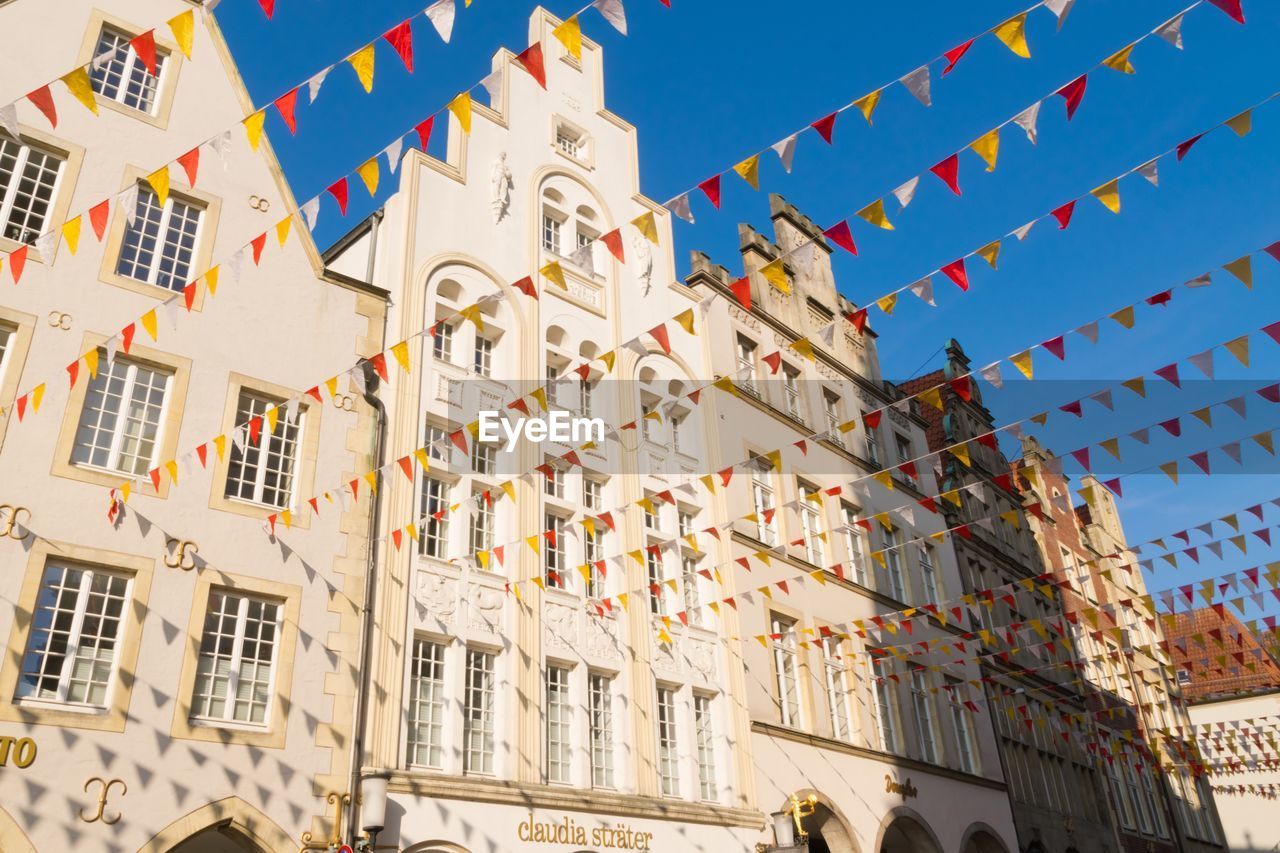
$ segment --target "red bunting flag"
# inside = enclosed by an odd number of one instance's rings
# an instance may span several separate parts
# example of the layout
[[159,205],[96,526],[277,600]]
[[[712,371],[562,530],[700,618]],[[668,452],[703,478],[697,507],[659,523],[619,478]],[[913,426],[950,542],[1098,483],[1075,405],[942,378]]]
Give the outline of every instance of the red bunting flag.
[[69,364],[66,369],[69,375],[70,388],[74,388],[78,377],[79,365],[79,359]]
[[956,284],[962,291],[966,291],[970,288],[965,267],[965,260],[961,258],[942,267],[940,271]]
[[276,99],[274,104],[281,117],[292,135],[296,135],[296,127],[295,110],[298,90],[295,86],[295,88]]
[[460,429],[450,433],[449,437],[453,444],[458,447],[461,452],[465,454],[467,451],[465,435],[464,436],[463,430]]
[[929,169],[930,172],[943,181],[955,195],[961,195],[961,190],[958,183],[958,154],[953,154]]
[[415,126],[415,130],[419,137],[420,141],[420,148],[425,154],[431,137],[434,121],[434,114]]
[[1263,251],[1265,252],[1278,262],[1280,262],[1280,241],[1278,241],[1264,248]]
[[657,342],[663,350],[666,355],[671,355],[671,348],[669,338],[669,334],[664,324],[660,324],[647,331]]
[[1275,383],[1260,389],[1257,389],[1257,393],[1266,400],[1273,403],[1280,403],[1280,383]]
[[1172,288],[1153,295],[1145,299],[1146,303],[1154,307],[1167,305],[1171,300],[1173,295]]
[[1091,467],[1090,464],[1090,455],[1088,447],[1073,451],[1071,454],[1085,471],[1089,471]]
[[154,77],[157,73],[156,58],[156,48],[154,34],[154,30],[149,30],[129,40],[130,46],[135,52],[150,75]]
[[749,278],[743,277],[729,285],[729,289],[735,298],[749,311],[752,306]]
[[1076,400],[1060,406],[1059,409],[1065,413],[1072,414],[1077,417],[1082,417],[1082,404],[1080,400]]
[[1268,335],[1275,343],[1280,343],[1280,320],[1260,329],[1263,333]]
[[192,282],[187,285],[183,288],[184,302],[185,309],[189,312],[192,310],[197,289],[196,283]]
[[721,477],[723,486],[728,486],[733,474],[733,467],[731,466],[717,472],[720,477]]
[[720,209],[720,188],[721,176],[718,174],[698,184],[698,186],[704,193],[716,209]]
[[950,380],[949,385],[954,391],[963,401],[967,402],[971,401],[972,397],[971,378],[966,375]]
[[258,445],[260,440],[262,423],[263,419],[261,415],[257,415],[249,420],[247,424],[249,436],[249,440],[252,445]]
[[1051,215],[1055,218],[1059,225],[1059,230],[1066,230],[1074,213],[1075,201],[1073,200],[1053,210]]
[[371,365],[384,382],[389,381],[389,377],[385,353],[379,353],[368,359]]
[[347,178],[343,177],[328,187],[327,192],[331,194],[338,204],[341,214],[345,217],[347,211],[348,197],[348,189]]
[[535,42],[517,55],[516,59],[520,64],[535,80],[541,88],[546,89],[546,79],[542,47],[540,42]]
[[856,256],[858,252],[847,220],[843,220],[838,223],[823,231],[823,235],[832,242],[852,254]]
[[129,354],[134,336],[136,332],[136,326],[133,322],[121,330],[122,344],[122,348],[125,353]]
[[188,185],[194,187],[197,181],[198,169],[200,156],[199,153],[199,145],[179,157],[177,161],[182,167],[188,179]]
[[1042,346],[1048,351],[1060,360],[1064,360],[1065,352],[1065,341],[1064,336],[1060,335],[1056,337],[1042,342]]
[[1066,103],[1066,111],[1068,122],[1072,119],[1082,100],[1087,86],[1087,73],[1077,78],[1054,93],[1063,97]]
[[1221,10],[1237,23],[1244,24],[1245,20],[1242,7],[1242,0],[1209,0],[1210,3]]
[[28,246],[24,244],[10,253],[9,258],[10,272],[14,285],[18,284],[23,272],[28,252]]
[[1181,433],[1181,420],[1177,417],[1160,422],[1159,426],[1166,430],[1172,437],[1180,437]]
[[1117,497],[1123,497],[1122,492],[1120,478],[1117,477],[1102,483],[1102,485],[1111,491]]
[[110,200],[104,200],[90,209],[89,214],[90,222],[95,235],[99,242],[102,240],[109,217],[110,205]]
[[251,243],[254,264],[258,266],[264,248],[266,239],[266,234],[265,232],[252,240]]
[[832,113],[814,122],[810,125],[822,138],[828,144],[832,144],[833,132],[838,113]]
[[275,0],[258,0],[258,1],[268,20],[271,20],[274,13],[274,8]]
[[1175,152],[1177,161],[1181,161],[1196,143],[1205,135],[1202,133],[1194,136],[1177,145]]
[[1206,474],[1210,474],[1208,459],[1208,451],[1200,451],[1187,457],[1202,470]]
[[868,312],[866,308],[863,308],[851,313],[846,314],[846,318],[855,328],[860,334],[864,333],[867,325]]
[[408,18],[400,24],[385,33],[383,37],[393,48],[402,60],[407,70],[411,73],[413,72],[413,52],[411,22]]
[[972,38],[962,44],[945,52],[943,56],[947,59],[948,63],[942,72],[942,76],[948,75],[954,68],[958,62],[967,52],[975,41]]
[[877,428],[881,421],[884,410],[878,409],[863,415],[863,421],[864,425],[867,430],[873,430]]
[[1175,387],[1180,388],[1180,382],[1178,374],[1177,364],[1175,363],[1161,368],[1154,371],[1156,375],[1164,379],[1174,385]]
[[207,459],[208,447],[207,443],[203,443],[196,448],[196,452],[202,468],[207,467]]
[[528,276],[512,284],[513,288],[537,300],[538,296],[531,277]]
[[600,239],[602,240],[612,255],[621,263],[625,263],[625,254],[620,229],[615,229],[602,235]]
[[42,113],[55,129],[57,125],[57,111],[49,87],[45,85],[29,93],[27,97]]
[[780,368],[781,360],[781,351],[776,351],[762,357],[762,361],[769,366],[772,374],[776,374]]
[[404,456],[397,461],[406,478],[412,483],[414,478],[413,467],[413,460],[411,456]]

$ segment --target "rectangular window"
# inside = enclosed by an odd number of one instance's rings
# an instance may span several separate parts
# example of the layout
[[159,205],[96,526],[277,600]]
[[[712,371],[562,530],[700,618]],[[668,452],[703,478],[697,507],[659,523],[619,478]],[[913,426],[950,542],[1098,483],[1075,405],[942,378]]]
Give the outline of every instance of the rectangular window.
[[898,530],[885,531],[883,555],[885,557],[888,586],[887,592],[891,597],[900,602],[906,602],[906,593],[902,570],[901,541],[901,536]]
[[7,358],[14,336],[14,331],[10,328],[0,325],[0,383],[3,382],[8,359]]
[[666,796],[679,796],[679,764],[677,742],[675,690],[659,685],[657,689],[658,751],[659,760],[658,765],[661,793]]
[[586,379],[579,379],[579,414],[583,417],[591,417],[593,412],[593,407],[594,383]]
[[570,783],[572,749],[570,736],[572,719],[572,707],[569,688],[570,672],[566,667],[548,666],[546,673],[546,719],[547,777],[549,782]]
[[586,508],[592,510],[600,510],[603,505],[603,501],[604,483],[599,480],[588,478],[584,478],[583,483],[583,503]]
[[492,503],[483,497],[483,492],[478,492],[473,498],[470,534],[470,549],[473,554],[478,552],[492,550],[494,541],[495,515]]
[[136,213],[132,224],[126,227],[115,271],[119,276],[179,292],[188,284],[204,212],[204,208],[171,192],[163,205],[149,186],[139,184]]
[[843,447],[844,443],[843,435],[839,428],[842,422],[840,411],[840,397],[830,390],[823,389],[823,395],[824,413],[827,435],[832,442]]
[[94,50],[94,58],[90,65],[90,78],[93,91],[99,95],[149,115],[154,114],[160,79],[167,61],[167,53],[157,48],[155,54],[156,75],[152,75],[130,44],[133,37],[104,25]]
[[[290,421],[287,411],[278,409],[276,400],[243,390],[239,394],[235,423],[243,425],[257,418],[259,436],[256,445],[252,438],[253,428],[248,430],[243,446],[233,445],[230,455],[225,492],[226,497],[277,508],[289,508],[291,504],[303,414]],[[276,409],[274,429],[270,429],[269,409]]]
[[411,667],[408,714],[408,764],[439,769],[443,768],[443,727],[445,715],[444,644],[415,637]]
[[487,378],[491,376],[494,343],[492,339],[476,336],[473,363],[474,372],[481,377]]
[[866,426],[864,420],[864,451],[868,462],[877,467],[880,465],[880,458],[878,434],[878,429]]
[[649,588],[649,597],[651,613],[661,616],[666,614],[666,606],[663,585],[664,575],[661,555],[657,548],[652,549],[646,549],[646,565]]
[[17,699],[37,699],[104,708],[108,703],[118,649],[124,629],[122,622],[131,590],[130,579],[125,575],[49,563],[44,570],[32,617],[17,690]]
[[712,696],[694,694],[694,727],[695,731],[699,777],[700,798],[705,801],[714,801],[718,799],[717,775],[715,762],[714,723],[712,714],[713,704]]
[[781,723],[786,726],[798,728],[802,726],[800,703],[796,621],[774,614],[771,620],[771,640],[775,671],[777,696],[781,713]]
[[560,235],[561,231],[561,220],[544,211],[542,219],[542,240],[541,245],[544,250],[557,255],[561,253]]
[[5,238],[30,245],[47,229],[49,214],[65,161],[62,157],[9,138],[0,138],[0,227]]
[[919,550],[919,561],[922,580],[922,589],[926,603],[938,604],[942,597],[939,578],[934,558],[933,547],[926,545],[922,545]]
[[703,622],[699,585],[699,578],[697,574],[697,562],[695,558],[687,556],[682,558],[682,576],[681,581],[683,588],[684,609],[688,620],[688,624],[694,626],[701,626]]
[[879,736],[881,749],[890,753],[898,753],[900,749],[897,724],[897,696],[892,683],[887,677],[876,678],[873,669],[872,674],[875,695],[874,716]]
[[496,444],[476,440],[472,442],[470,460],[472,471],[476,474],[482,476],[492,476],[496,469]]
[[446,430],[440,427],[428,425],[425,431],[424,441],[429,459],[447,461],[450,453],[451,444]]
[[916,725],[919,735],[922,759],[930,763],[938,762],[933,705],[929,692],[924,670],[913,668],[910,677],[911,696]]
[[438,361],[449,362],[452,358],[452,348],[454,332],[454,326],[450,323],[441,322],[436,324],[432,340],[432,346],[433,358]]
[[565,498],[565,481],[564,472],[556,466],[555,461],[549,457],[545,459],[546,470],[549,472],[549,476],[544,475],[544,493],[549,496],[561,499]]
[[559,515],[548,513],[544,517],[544,530],[549,532],[549,536],[543,536],[545,582],[548,587],[562,589],[566,587],[566,560],[564,536],[564,519]]
[[818,494],[817,487],[801,482],[798,487],[802,498],[799,509],[805,552],[805,558],[809,563],[822,567],[826,561],[823,538],[825,534],[822,528],[821,508],[810,500],[809,497]]
[[799,371],[789,365],[783,364],[783,377],[785,397],[785,405],[787,414],[797,419],[802,419],[801,411],[799,381]]
[[841,740],[850,740],[852,735],[845,662],[841,659],[839,641],[832,637],[826,637],[822,644],[825,681],[834,737]]
[[559,126],[556,130],[556,145],[559,150],[568,156],[574,159],[579,159],[581,154],[581,137],[564,126]]
[[559,379],[560,369],[552,364],[548,363],[545,368],[544,375],[544,386],[547,402],[549,408],[559,408]]
[[466,655],[463,732],[464,752],[464,772],[470,774],[492,774],[494,770],[495,730],[495,654],[477,649],[467,648]]
[[579,228],[576,233],[576,240],[575,249],[582,250],[583,268],[592,273],[596,273],[595,257],[594,253],[593,244],[597,238],[594,234]]
[[605,540],[606,532],[602,525],[598,525],[594,532],[587,531],[584,540],[584,554],[588,567],[588,577],[586,594],[588,598],[602,599],[606,596],[605,585],[606,577],[603,573],[601,562],[605,557]]
[[661,416],[656,414],[656,406],[651,403],[641,403],[641,415],[640,424],[643,439],[647,441],[658,441],[657,430],[655,424],[657,423],[656,418]]
[[682,509],[677,509],[677,532],[679,536],[684,537],[694,534],[694,520],[695,514],[689,511]]
[[949,705],[952,724],[955,731],[960,769],[966,772],[977,773],[976,766],[973,728],[966,709],[960,703],[964,685],[962,681],[948,676],[945,681],[950,687],[948,693],[950,697]]
[[611,789],[615,787],[614,772],[614,763],[612,699],[612,676],[600,673],[590,673],[589,678],[589,701],[591,752],[592,782],[593,787]]
[[80,415],[72,457],[73,464],[115,471],[134,476],[146,474],[154,465],[168,391],[173,375],[123,358],[108,361],[100,350],[98,375],[90,380]]
[[[894,433],[898,465],[913,461],[913,451],[910,439],[900,434]],[[896,473],[903,482],[915,488],[919,488],[918,479],[899,469]]]
[[280,626],[281,605],[277,602],[212,589],[209,597],[198,661],[192,705],[192,716],[199,719],[259,724],[265,723],[271,695],[277,638]]
[[843,530],[846,552],[846,558],[850,565],[854,582],[864,587],[869,586],[866,571],[866,541],[863,529],[857,524],[858,518],[858,512],[856,508],[847,504],[842,504]]
[[758,391],[755,382],[756,358],[756,343],[740,334],[737,338],[737,357],[738,371],[737,380],[742,388],[752,394],[758,396]]
[[769,475],[764,468],[767,460],[753,454],[751,470],[753,505],[756,522],[758,540],[771,547],[776,541],[776,519],[773,514],[773,491],[768,479]]
[[422,479],[422,488],[420,504],[422,524],[422,535],[419,541],[419,554],[439,559],[446,559],[448,555],[448,518],[449,486],[445,481],[425,475]]
[[687,448],[682,450],[682,444],[685,440],[683,437],[684,427],[687,416],[683,417],[673,417],[671,419],[671,433],[672,449],[677,453],[687,452]]

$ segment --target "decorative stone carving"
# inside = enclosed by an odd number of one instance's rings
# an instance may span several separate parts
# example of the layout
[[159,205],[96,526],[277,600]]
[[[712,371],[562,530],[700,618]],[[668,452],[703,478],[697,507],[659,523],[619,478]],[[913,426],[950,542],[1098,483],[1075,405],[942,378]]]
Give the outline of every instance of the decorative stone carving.
[[469,605],[468,628],[494,634],[499,632],[503,613],[504,595],[499,591],[478,583],[471,583],[469,587],[468,601]]
[[491,172],[491,201],[494,219],[494,225],[500,223],[502,219],[508,215],[511,199],[511,191],[513,187],[513,180],[511,171],[506,162],[507,156],[506,151],[501,151],[498,155]]
[[546,629],[546,642],[549,647],[556,647],[570,649],[574,647],[576,638],[575,610],[567,605],[547,601],[544,607],[544,625]]
[[619,660],[623,657],[617,636],[617,620],[610,616],[603,617],[591,615],[587,617],[585,647],[588,654],[598,658],[603,658]]
[[717,676],[716,649],[712,643],[699,640],[690,640],[687,646],[689,663],[694,671],[707,681],[715,681]]
[[731,317],[737,320],[749,329],[759,332],[760,328],[760,324],[758,320],[738,306],[733,304],[729,304],[728,309]]
[[650,293],[653,268],[653,258],[648,239],[637,231],[631,234],[631,244],[632,250],[631,255],[633,267],[637,280],[642,289],[642,295],[646,296]]
[[429,616],[445,624],[452,624],[457,610],[457,580],[427,570],[420,570],[416,573],[414,596],[416,601],[426,609]]

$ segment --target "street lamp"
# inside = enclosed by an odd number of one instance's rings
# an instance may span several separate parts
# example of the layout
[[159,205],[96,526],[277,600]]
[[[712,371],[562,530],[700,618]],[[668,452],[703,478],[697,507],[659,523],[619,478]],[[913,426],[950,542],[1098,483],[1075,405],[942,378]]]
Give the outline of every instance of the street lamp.
[[762,853],[803,853],[808,850],[809,837],[803,826],[803,818],[813,815],[818,798],[811,794],[803,800],[793,793],[790,797],[790,808],[771,814],[775,842],[773,846],[758,844],[756,849]]
[[[363,776],[361,780],[361,808],[360,812],[361,827],[367,835],[367,849],[375,849],[377,835],[385,829],[388,783],[392,775],[387,771],[380,771]],[[361,846],[359,841],[357,847]]]

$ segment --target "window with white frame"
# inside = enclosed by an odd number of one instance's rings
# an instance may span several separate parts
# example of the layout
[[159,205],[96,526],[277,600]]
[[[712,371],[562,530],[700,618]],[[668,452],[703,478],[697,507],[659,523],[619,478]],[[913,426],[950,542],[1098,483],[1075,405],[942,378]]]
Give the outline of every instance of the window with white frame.
[[718,789],[715,756],[713,705],[713,697],[696,692],[693,697],[694,723],[699,781],[700,798],[704,801],[714,801],[718,799]]
[[842,504],[842,532],[844,539],[846,558],[852,569],[852,580],[859,585],[866,587],[868,582],[866,571],[866,557],[867,553],[865,532],[858,523],[858,510],[850,504]]
[[478,376],[486,378],[491,377],[494,340],[476,335],[474,346],[473,369]]
[[134,476],[146,474],[154,465],[161,434],[168,392],[174,377],[171,373],[121,357],[110,362],[100,350],[98,374],[90,380],[80,415],[72,455],[73,464],[119,472]]
[[491,652],[469,647],[466,651],[465,681],[463,711],[463,745],[464,773],[488,775],[494,773],[495,731],[495,680],[496,655]]
[[922,581],[922,591],[926,602],[937,605],[943,597],[940,578],[937,570],[933,546],[922,544],[919,548],[918,555]]
[[658,418],[656,403],[650,402],[641,402],[641,416],[640,423],[642,436],[645,441],[658,441],[658,432],[657,428]]
[[564,536],[564,517],[554,513],[546,513],[544,517],[544,531],[548,532],[550,536],[543,536],[545,580],[547,587],[563,589],[567,586],[566,569],[566,558]]
[[476,475],[485,476],[492,476],[496,469],[496,449],[497,445],[493,443],[474,440],[471,447],[470,460],[472,470]]
[[755,382],[757,344],[740,333],[737,337],[737,380],[743,389],[754,395],[759,395]]
[[683,508],[677,508],[677,532],[680,537],[686,537],[694,534],[694,523],[695,513]]
[[586,508],[592,510],[599,510],[603,508],[604,482],[594,478],[588,477],[583,479],[583,503]]
[[680,796],[676,706],[676,693],[674,688],[658,684],[656,692],[657,706],[658,740],[658,768],[661,793],[665,796]]
[[448,555],[448,523],[449,485],[446,481],[425,474],[422,478],[419,521],[422,526],[422,534],[419,540],[419,554],[438,559],[446,559]]
[[900,602],[906,602],[906,593],[902,568],[902,561],[901,548],[902,538],[900,533],[897,529],[884,532],[884,544],[883,553],[888,584],[887,592],[891,597]]
[[[894,433],[898,466],[913,460],[912,444],[909,438],[898,433]],[[902,481],[913,487],[919,488],[918,478],[900,470],[896,472]]]
[[582,266],[585,270],[593,274],[597,272],[593,244],[598,239],[598,235],[579,223],[576,232],[575,249],[581,252]]
[[660,550],[656,548],[649,548],[645,550],[647,575],[649,586],[649,597],[651,613],[660,616],[666,615],[666,604],[663,586],[664,574]]
[[659,517],[660,509],[654,504],[652,495],[646,494],[647,503],[643,504],[644,513],[643,517],[645,530],[656,530],[660,530]]
[[591,417],[594,410],[593,401],[595,385],[590,379],[580,379],[578,384],[579,396],[579,414],[583,417]]
[[119,252],[115,272],[122,277],[179,292],[188,284],[205,210],[201,205],[170,192],[163,204],[148,185],[139,185],[136,212],[132,224],[127,224]]
[[124,628],[123,621],[131,593],[131,579],[124,574],[51,562],[45,565],[33,610],[16,693],[16,699],[41,700],[92,707],[104,707],[108,705]]
[[565,476],[563,471],[555,465],[555,460],[547,456],[544,461],[549,475],[544,475],[544,493],[549,496],[561,499],[565,498]]
[[754,513],[756,517],[757,535],[758,540],[771,547],[776,541],[776,519],[772,513],[774,502],[773,490],[769,480],[769,474],[765,467],[768,463],[764,458],[753,454],[751,461],[751,481]]
[[910,676],[910,690],[916,726],[920,742],[921,758],[930,763],[938,763],[938,755],[933,705],[924,669],[913,666]]
[[880,458],[878,434],[878,428],[872,428],[866,425],[864,420],[864,433],[863,431],[864,441],[863,446],[867,461],[876,466],[880,466]]
[[452,323],[440,322],[435,325],[432,337],[432,353],[435,360],[449,363],[452,359],[452,348],[455,328]]
[[879,748],[890,753],[898,753],[900,749],[897,720],[897,695],[891,680],[886,677],[876,678],[874,666],[871,671],[874,694],[873,714],[879,739]]
[[445,662],[445,644],[418,637],[414,637],[409,689],[407,744],[407,762],[411,765],[443,769],[443,730],[446,711],[444,670]]
[[785,398],[785,409],[788,415],[797,419],[802,419],[799,380],[799,370],[784,362],[783,367],[783,382]]
[[581,161],[585,158],[587,142],[586,134],[571,127],[567,123],[560,122],[555,125],[555,145],[558,150],[572,159]]
[[672,450],[677,453],[688,453],[687,440],[684,435],[686,422],[688,419],[688,415],[680,416],[673,416],[670,421],[671,433]]
[[846,664],[840,653],[840,641],[834,637],[824,637],[822,643],[825,682],[834,738],[848,741],[852,734],[849,698],[846,676]]
[[796,621],[777,614],[771,614],[771,645],[775,672],[777,699],[779,703],[782,725],[798,728],[802,725],[801,715]]
[[684,609],[690,626],[701,626],[703,621],[697,562],[696,558],[685,555],[682,559],[682,576]]
[[48,220],[65,162],[64,157],[11,138],[0,137],[0,229],[4,238],[26,244],[33,244],[38,236],[48,229]]
[[424,443],[428,457],[434,460],[448,461],[451,443],[448,437],[448,431],[444,428],[432,425],[428,425],[425,430]]
[[[282,509],[292,505],[296,469],[298,464],[299,442],[304,415],[300,413],[291,421],[286,410],[277,408],[278,400],[241,389],[234,423],[244,425],[256,418],[260,419],[258,441],[254,442],[249,429],[243,445],[233,444],[229,459],[225,495],[229,498]],[[274,430],[270,428],[268,409],[276,409]]]
[[483,491],[478,491],[473,496],[471,515],[470,538],[470,549],[473,554],[484,551],[493,549],[495,524],[495,512],[491,500],[485,497]]
[[545,209],[542,216],[541,246],[546,251],[556,255],[561,255],[561,231],[563,219]]
[[589,723],[590,730],[592,787],[610,789],[615,788],[614,767],[614,740],[612,695],[613,677],[605,673],[591,672],[588,679]]
[[98,95],[149,115],[155,114],[158,89],[168,58],[167,52],[157,47],[155,51],[155,63],[156,75],[152,74],[130,44],[133,37],[109,26],[104,26],[99,36],[90,65],[90,79],[93,91]]
[[[559,408],[559,377],[561,368],[553,363],[548,363],[545,368],[544,375],[545,382],[544,385],[547,402],[549,408]],[[552,357],[548,355],[549,360]]]
[[837,445],[844,446],[843,435],[839,428],[842,422],[840,411],[840,396],[827,389],[823,389],[823,402],[826,431],[830,440]]
[[3,382],[8,362],[8,356],[11,349],[15,334],[13,329],[4,325],[0,325],[0,383]]
[[547,781],[555,783],[567,783],[571,781],[572,745],[571,741],[572,703],[570,699],[570,669],[549,664],[546,669],[545,697]]
[[201,720],[265,724],[271,699],[282,607],[279,602],[217,589],[210,591],[199,654],[192,704],[192,717]]
[[821,505],[813,502],[808,498],[819,495],[817,487],[802,481],[797,484],[800,495],[799,510],[806,559],[809,563],[822,567],[826,563],[823,525],[821,515]]
[[606,532],[598,524],[593,532],[587,531],[584,537],[584,554],[585,560],[588,565],[588,575],[586,595],[590,598],[601,599],[605,597],[605,576],[602,565],[605,554],[605,540]]

